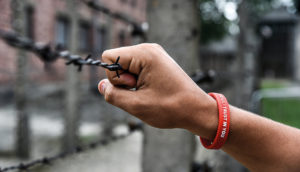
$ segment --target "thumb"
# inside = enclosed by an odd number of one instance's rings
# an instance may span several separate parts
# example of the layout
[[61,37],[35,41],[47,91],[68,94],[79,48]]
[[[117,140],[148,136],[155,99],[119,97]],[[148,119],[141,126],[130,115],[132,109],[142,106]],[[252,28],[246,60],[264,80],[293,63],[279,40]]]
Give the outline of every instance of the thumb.
[[117,87],[111,84],[109,80],[108,79],[104,79],[99,82],[98,87],[99,92],[103,95],[106,101],[111,104],[120,108],[121,108],[130,113],[134,113],[133,110],[137,105],[138,107],[138,96],[136,91],[129,90],[122,88]]
[[98,89],[100,93],[104,96],[105,94],[105,90],[106,92],[107,85],[109,85],[108,81],[109,83],[108,79],[104,79],[100,81],[98,85]]

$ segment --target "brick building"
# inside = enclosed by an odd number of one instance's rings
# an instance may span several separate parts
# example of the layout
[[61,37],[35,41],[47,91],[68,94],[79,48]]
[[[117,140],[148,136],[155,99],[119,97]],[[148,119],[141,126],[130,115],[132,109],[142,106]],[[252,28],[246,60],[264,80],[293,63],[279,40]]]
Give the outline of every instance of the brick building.
[[[74,3],[77,3],[78,22],[78,46],[76,54],[84,56],[92,52],[100,57],[102,51],[105,49],[133,44],[133,40],[131,35],[132,29],[129,24],[117,19],[111,17],[101,12],[95,11],[79,0],[74,0]],[[37,42],[49,43],[54,47],[59,44],[61,46],[68,49],[70,42],[71,19],[68,12],[66,0],[27,0],[27,4],[24,10],[25,13],[24,17],[25,23],[26,36]],[[27,52],[29,61],[28,73],[30,81],[45,83],[52,80],[61,81],[65,78],[65,65],[62,60],[58,60],[54,63],[48,64],[43,63],[40,59],[33,57],[33,54]],[[146,19],[146,0],[98,0],[95,2],[108,8],[113,12],[124,14],[128,16],[138,23],[143,23]],[[14,82],[16,67],[16,61],[17,49],[10,47],[0,39],[0,85],[6,85]],[[9,31],[12,30],[12,21],[11,0],[0,0],[0,5],[1,9],[0,16],[0,29]],[[83,72],[83,77],[88,78],[89,72],[86,67]],[[93,46],[97,48],[92,49]]]

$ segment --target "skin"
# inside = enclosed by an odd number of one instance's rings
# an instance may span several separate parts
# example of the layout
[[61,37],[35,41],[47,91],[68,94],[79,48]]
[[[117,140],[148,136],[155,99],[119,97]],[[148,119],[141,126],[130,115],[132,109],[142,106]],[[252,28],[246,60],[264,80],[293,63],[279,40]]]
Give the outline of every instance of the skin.
[[[117,57],[121,56],[119,62],[126,71],[122,71],[119,79],[114,72],[106,70],[107,79],[100,81],[98,87],[101,94],[104,95],[106,101],[128,112],[152,126],[159,128],[182,128],[204,138],[212,140],[215,136],[218,124],[218,111],[216,101],[195,84],[191,79],[165,51],[162,47],[156,44],[141,44],[135,46],[119,48],[105,51],[102,56],[102,60],[107,63],[114,63]],[[252,171],[271,171],[276,172],[287,171],[292,172],[300,171],[300,150],[298,145],[300,145],[300,130],[276,122],[243,110],[230,105],[231,122],[229,136],[222,150],[228,153]],[[131,88],[137,88],[134,92]]]

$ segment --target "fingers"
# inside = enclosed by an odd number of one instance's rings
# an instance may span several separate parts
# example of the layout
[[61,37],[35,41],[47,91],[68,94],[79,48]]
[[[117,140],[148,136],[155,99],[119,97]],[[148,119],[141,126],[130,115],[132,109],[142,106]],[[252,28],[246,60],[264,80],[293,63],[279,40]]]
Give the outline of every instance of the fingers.
[[[124,47],[115,49],[107,50],[102,54],[102,60],[107,63],[115,63],[116,59],[120,56],[120,58],[119,62],[124,70],[125,71],[119,71],[121,77],[125,73],[129,73],[136,77],[138,77],[142,71],[146,68],[150,69],[154,61],[154,58],[159,55],[156,53],[162,51],[162,49],[159,45],[155,44],[150,44],[146,43],[128,47]],[[117,77],[116,72],[112,71],[106,70],[106,74],[110,82],[114,85],[125,85],[122,80]]]
[[[141,69],[141,66],[139,66],[140,61],[136,59],[139,53],[139,49],[135,46],[131,46],[129,47],[124,47],[108,50],[104,51],[103,55],[102,53],[102,58],[103,62],[108,63],[115,63],[118,57],[120,57],[119,64],[121,64],[122,68],[125,70],[129,71],[130,73],[138,75]],[[112,72],[114,77],[116,74],[117,73],[106,70],[110,75]]]
[[127,88],[135,88],[136,86],[137,80],[136,82],[136,77],[133,75],[129,73],[122,73],[120,76],[120,78],[116,77],[112,77],[110,80],[111,83],[116,86],[125,86]]
[[121,108],[130,113],[134,113],[134,110],[135,108],[138,104],[138,93],[134,91],[129,90],[120,88],[113,86],[107,79],[103,79],[105,80],[100,81],[98,85],[99,92],[103,95],[104,95],[106,101],[111,104],[120,108]]

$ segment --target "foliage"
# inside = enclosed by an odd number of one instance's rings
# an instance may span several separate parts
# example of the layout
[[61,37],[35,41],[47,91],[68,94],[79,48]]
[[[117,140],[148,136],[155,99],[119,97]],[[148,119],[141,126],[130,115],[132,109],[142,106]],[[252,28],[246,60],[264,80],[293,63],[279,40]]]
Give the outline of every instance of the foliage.
[[223,38],[228,32],[227,26],[229,22],[225,17],[223,13],[222,13],[218,10],[217,5],[215,1],[207,0],[202,0],[199,5],[200,7],[201,30],[201,42],[204,44],[208,43],[213,40],[219,40]]
[[[224,3],[233,2],[240,6],[242,0],[198,0],[200,13],[201,25],[201,43],[206,44],[214,40],[218,40],[222,39],[226,35],[230,34],[229,29],[232,24],[237,24],[239,20],[231,21],[226,18],[224,14],[224,10],[220,9],[220,3]],[[282,0],[252,0],[247,2],[247,4],[251,17],[254,21],[259,19],[263,15],[268,12],[274,9],[278,8],[282,6]],[[297,7],[300,0],[293,0]],[[292,5],[290,8],[294,8]]]

